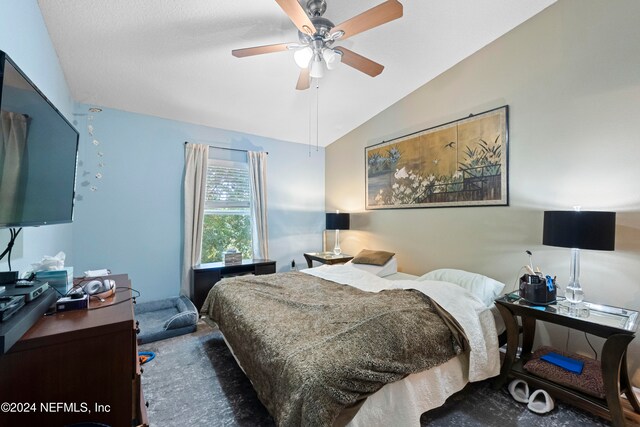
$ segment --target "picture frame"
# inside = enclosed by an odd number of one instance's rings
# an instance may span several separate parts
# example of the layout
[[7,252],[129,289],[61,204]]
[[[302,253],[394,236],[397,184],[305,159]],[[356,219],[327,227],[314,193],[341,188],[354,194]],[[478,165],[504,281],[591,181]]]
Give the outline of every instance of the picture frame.
[[386,141],[365,148],[365,206],[367,210],[409,208],[489,206],[508,206],[508,104],[500,107]]

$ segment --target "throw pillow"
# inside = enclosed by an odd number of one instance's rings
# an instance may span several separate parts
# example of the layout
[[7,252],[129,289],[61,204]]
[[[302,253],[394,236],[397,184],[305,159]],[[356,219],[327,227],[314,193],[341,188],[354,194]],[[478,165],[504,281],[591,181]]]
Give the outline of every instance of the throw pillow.
[[355,264],[368,264],[381,266],[387,263],[395,254],[390,252],[364,249],[353,258],[352,262]]

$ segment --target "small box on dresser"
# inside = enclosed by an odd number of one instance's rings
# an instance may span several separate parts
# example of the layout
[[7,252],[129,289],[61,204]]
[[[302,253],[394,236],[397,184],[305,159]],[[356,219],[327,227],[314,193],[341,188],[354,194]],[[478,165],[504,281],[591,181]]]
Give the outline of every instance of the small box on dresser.
[[237,265],[242,263],[242,253],[238,252],[225,252],[224,255],[224,264],[227,265]]

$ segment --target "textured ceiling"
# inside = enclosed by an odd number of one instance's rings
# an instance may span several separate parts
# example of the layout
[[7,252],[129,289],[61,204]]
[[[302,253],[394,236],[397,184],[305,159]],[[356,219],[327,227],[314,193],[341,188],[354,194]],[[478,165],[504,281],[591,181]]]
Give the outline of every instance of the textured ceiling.
[[[310,138],[310,117],[315,117],[315,89],[296,91],[295,87],[299,72],[291,52],[287,51],[238,59],[231,55],[231,49],[297,41],[297,29],[274,0],[38,0],[39,4],[75,101],[300,143],[308,143]],[[320,80],[318,95],[319,145],[328,145],[471,54],[550,5],[556,0],[400,0],[404,7],[404,17],[337,43],[386,66],[382,74],[374,79],[343,64]],[[378,0],[327,0],[328,6],[325,17],[338,24],[382,2]]]

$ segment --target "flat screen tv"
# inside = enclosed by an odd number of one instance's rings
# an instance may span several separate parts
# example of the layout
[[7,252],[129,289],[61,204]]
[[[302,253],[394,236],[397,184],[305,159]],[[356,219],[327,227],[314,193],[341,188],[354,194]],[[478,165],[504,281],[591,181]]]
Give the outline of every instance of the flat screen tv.
[[57,109],[6,54],[0,50],[0,228],[47,225],[72,222],[73,216],[77,154],[79,135],[77,130]]

